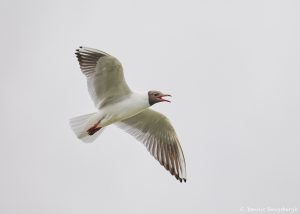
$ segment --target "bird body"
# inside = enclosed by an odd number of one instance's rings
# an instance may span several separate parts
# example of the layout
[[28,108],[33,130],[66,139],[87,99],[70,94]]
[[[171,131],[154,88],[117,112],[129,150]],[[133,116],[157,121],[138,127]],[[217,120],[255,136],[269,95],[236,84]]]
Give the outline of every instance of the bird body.
[[148,95],[146,93],[145,95],[136,93],[131,93],[126,99],[122,100],[119,102],[104,106],[104,107],[99,109],[99,114],[100,118],[102,117],[100,124],[102,128],[103,127],[110,125],[118,121],[124,120],[137,114],[149,107],[150,107],[148,99]]
[[95,105],[98,111],[93,113],[80,116],[70,119],[70,125],[77,137],[85,142],[93,142],[102,132],[109,125],[114,124],[128,133],[143,143],[151,154],[173,175],[181,182],[186,180],[185,159],[177,136],[174,129],[167,118],[163,115],[148,108],[157,102],[171,102],[163,98],[170,95],[153,90],[146,93],[137,93],[132,91],[126,84],[121,63],[114,57],[104,52],[94,49],[85,47],[81,47],[75,51],[82,71],[87,77],[88,90]]

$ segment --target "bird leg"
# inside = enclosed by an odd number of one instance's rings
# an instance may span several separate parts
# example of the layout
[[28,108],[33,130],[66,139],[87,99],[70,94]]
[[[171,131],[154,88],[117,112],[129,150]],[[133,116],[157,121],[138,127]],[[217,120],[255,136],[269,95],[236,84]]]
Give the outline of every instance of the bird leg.
[[87,130],[87,132],[89,135],[93,135],[94,134],[102,128],[102,127],[99,126],[98,128],[99,123],[100,125],[101,120],[100,120],[90,128]]

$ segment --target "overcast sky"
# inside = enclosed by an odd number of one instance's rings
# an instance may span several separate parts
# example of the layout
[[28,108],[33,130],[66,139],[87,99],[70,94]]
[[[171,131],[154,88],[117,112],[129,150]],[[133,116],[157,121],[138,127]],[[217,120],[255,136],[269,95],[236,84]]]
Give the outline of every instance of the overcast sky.
[[[20,1],[0,0],[0,18],[1,34],[0,95],[2,99],[0,107],[0,214],[97,214],[101,213],[156,214],[166,213],[211,214],[260,213],[250,212],[249,208],[283,207],[300,209],[299,193],[300,185],[300,130],[300,1],[294,1],[153,1],[128,0],[124,1]],[[187,170],[187,184],[181,184],[173,177],[149,154],[144,146],[129,135],[113,126],[109,128],[92,144],[84,144],[75,137],[68,124],[68,118],[96,111],[87,91],[85,77],[81,74],[74,52],[79,45],[96,48],[114,55],[122,62],[126,79],[131,88],[138,91],[159,90],[173,95],[171,104],[161,103],[153,107],[168,116],[177,132],[186,158]]]

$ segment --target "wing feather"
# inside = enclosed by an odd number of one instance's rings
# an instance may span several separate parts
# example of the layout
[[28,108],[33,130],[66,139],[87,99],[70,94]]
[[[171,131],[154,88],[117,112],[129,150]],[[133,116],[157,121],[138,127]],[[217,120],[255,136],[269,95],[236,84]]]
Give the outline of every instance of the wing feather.
[[121,63],[114,57],[102,51],[96,49],[85,47],[80,47],[75,53],[79,63],[82,73],[87,77],[88,89],[92,99],[97,107],[100,108],[108,104],[114,103],[126,98],[131,92],[125,80]]
[[133,136],[138,140],[142,142],[155,159],[159,161],[162,166],[163,166],[173,175],[181,182],[186,180],[186,169],[184,155],[174,129],[167,118],[163,115],[157,112],[150,109],[147,109],[142,112],[132,117],[117,123],[116,124],[117,126]]

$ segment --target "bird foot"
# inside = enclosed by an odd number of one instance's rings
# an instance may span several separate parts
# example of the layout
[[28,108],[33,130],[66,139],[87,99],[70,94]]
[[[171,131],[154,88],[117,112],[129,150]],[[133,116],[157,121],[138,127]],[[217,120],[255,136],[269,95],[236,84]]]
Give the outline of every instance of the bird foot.
[[98,127],[98,126],[100,122],[100,121],[87,130],[87,132],[89,135],[93,135],[94,134],[102,128],[103,127]]

